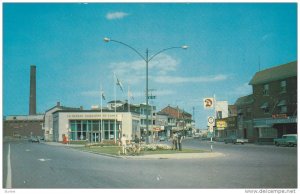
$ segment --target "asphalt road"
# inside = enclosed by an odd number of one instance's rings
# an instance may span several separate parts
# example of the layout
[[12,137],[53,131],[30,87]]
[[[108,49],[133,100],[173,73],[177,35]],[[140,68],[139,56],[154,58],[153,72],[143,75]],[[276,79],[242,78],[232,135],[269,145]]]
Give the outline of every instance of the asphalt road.
[[[3,184],[4,188],[11,183],[11,188],[126,188],[216,188],[297,188],[297,148],[252,145],[236,145],[220,143],[214,143],[214,151],[219,152],[224,154],[224,156],[212,158],[190,159],[170,159],[140,160],[116,158],[98,155],[90,153],[82,152],[72,149],[59,146],[53,146],[45,144],[31,143],[24,141],[12,141],[3,143]],[[198,140],[184,140],[183,147],[192,147],[210,150],[210,143],[204,142]],[[10,156],[11,176],[7,177],[9,171],[8,154],[8,147],[10,147]]]

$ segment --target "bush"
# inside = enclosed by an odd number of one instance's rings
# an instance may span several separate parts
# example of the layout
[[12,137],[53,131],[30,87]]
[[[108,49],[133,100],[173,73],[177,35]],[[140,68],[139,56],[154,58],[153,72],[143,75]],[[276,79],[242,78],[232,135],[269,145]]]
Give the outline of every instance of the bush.
[[149,151],[164,150],[171,150],[172,148],[171,146],[163,144],[143,144],[145,145],[141,145],[141,150],[144,151]]

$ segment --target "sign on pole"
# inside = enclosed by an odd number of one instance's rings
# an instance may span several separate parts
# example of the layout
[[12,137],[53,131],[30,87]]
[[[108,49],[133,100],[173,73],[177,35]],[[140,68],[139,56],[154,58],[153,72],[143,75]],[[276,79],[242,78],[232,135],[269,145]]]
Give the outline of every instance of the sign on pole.
[[215,125],[215,121],[214,117],[210,116],[209,118],[208,116],[208,124],[206,125],[210,126],[214,126]]
[[214,98],[204,98],[203,100],[203,104],[205,109],[209,109],[214,107]]
[[213,133],[213,126],[209,126],[208,131],[211,133]]

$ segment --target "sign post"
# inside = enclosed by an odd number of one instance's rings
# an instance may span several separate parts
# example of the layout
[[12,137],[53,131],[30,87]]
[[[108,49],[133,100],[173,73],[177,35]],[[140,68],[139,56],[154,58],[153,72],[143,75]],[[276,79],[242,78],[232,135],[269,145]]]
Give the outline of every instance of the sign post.
[[210,142],[211,146],[210,145],[211,151],[212,153],[213,149],[213,144],[212,140],[213,134],[213,126],[215,125],[215,121],[214,117],[210,116],[209,118],[208,116],[208,123],[209,131],[211,134],[210,138],[211,138]]

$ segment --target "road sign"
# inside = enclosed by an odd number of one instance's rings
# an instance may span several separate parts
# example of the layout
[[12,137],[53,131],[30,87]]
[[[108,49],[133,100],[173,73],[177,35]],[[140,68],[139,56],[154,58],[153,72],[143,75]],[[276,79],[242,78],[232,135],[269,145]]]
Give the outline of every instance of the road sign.
[[208,116],[208,126],[214,126],[215,125],[215,121],[214,117],[210,116],[209,118]]

